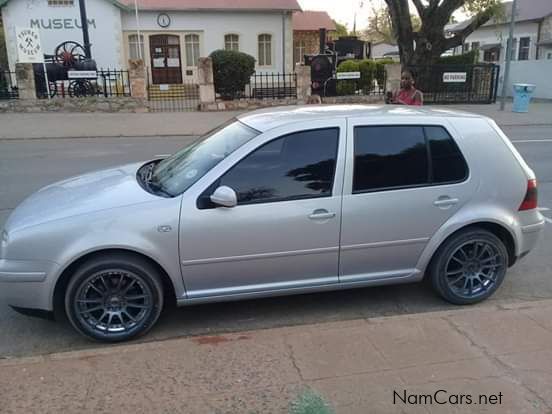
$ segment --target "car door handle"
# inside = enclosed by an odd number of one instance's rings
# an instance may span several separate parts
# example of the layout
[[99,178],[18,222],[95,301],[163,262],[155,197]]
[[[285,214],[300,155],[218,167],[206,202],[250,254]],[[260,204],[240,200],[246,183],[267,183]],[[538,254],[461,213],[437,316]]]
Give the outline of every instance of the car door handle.
[[449,207],[455,205],[459,203],[459,199],[457,198],[451,198],[446,196],[442,196],[444,197],[441,197],[432,203],[437,207]]
[[317,209],[312,212],[308,217],[312,220],[321,220],[334,218],[337,214],[326,211],[328,210],[322,209]]

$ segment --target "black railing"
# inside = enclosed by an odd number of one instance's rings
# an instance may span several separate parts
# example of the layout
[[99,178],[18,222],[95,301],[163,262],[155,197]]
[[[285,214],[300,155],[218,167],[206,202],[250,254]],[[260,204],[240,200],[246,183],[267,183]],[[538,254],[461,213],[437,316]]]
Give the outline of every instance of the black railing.
[[[129,75],[127,70],[104,69],[99,69],[95,71],[89,71],[96,75],[79,78],[73,76],[70,70],[65,70],[60,66],[52,67],[52,71],[47,64],[48,78],[48,84],[50,97],[54,97],[67,98],[65,97],[77,98],[93,96],[109,98],[116,97],[127,97],[131,95]],[[43,99],[48,98],[48,89],[47,89],[42,65],[35,66],[35,81],[38,97]]]
[[19,98],[19,94],[16,81],[16,73],[8,71],[0,70],[0,100],[4,100],[17,99]]
[[297,98],[297,78],[296,73],[255,73],[251,78],[249,85],[246,86],[243,98],[266,99]]
[[433,104],[466,103],[476,104],[490,104],[496,102],[500,66],[492,64],[460,65],[451,65],[439,64],[430,66],[410,66],[409,68],[414,77],[417,89],[421,90],[424,95],[424,103]]

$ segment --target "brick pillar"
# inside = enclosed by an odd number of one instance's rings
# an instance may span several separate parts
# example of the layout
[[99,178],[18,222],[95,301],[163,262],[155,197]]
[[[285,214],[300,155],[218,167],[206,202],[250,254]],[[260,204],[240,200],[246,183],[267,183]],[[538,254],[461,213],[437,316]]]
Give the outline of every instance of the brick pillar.
[[16,63],[16,74],[17,84],[19,95],[19,99],[24,100],[35,100],[37,99],[33,65],[32,63]]
[[310,66],[301,65],[297,65],[295,68],[297,79],[297,99],[304,102],[311,93],[311,70]]
[[131,96],[134,98],[143,99],[147,99],[147,81],[146,77],[147,75],[144,64],[144,61],[140,59],[131,59],[128,61],[129,73],[129,79],[131,91]]
[[215,102],[215,92],[212,59],[208,57],[204,58],[199,58],[198,67],[198,78],[199,88],[200,104],[203,108],[205,105],[214,104]]
[[401,63],[395,63],[391,64],[385,64],[386,78],[386,91],[391,92],[400,89],[401,73]]

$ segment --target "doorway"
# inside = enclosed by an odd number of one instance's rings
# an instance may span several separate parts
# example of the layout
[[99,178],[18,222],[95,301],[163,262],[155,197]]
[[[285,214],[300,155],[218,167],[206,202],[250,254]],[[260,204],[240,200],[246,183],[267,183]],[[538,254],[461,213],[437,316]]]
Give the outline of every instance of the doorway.
[[149,37],[151,62],[152,78],[152,84],[178,84],[182,83],[182,72],[181,57],[180,40],[179,36],[173,35],[153,35]]

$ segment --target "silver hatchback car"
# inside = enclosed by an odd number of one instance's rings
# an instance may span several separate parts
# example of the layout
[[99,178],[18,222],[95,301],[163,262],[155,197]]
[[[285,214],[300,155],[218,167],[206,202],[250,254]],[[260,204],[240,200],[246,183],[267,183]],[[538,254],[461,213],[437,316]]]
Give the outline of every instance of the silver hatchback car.
[[534,174],[498,126],[489,118],[451,111],[387,106],[305,106],[263,110],[244,114],[209,133],[172,156],[84,175],[47,186],[29,197],[11,214],[2,233],[0,256],[0,291],[12,307],[24,313],[66,314],[73,326],[85,336],[107,341],[121,341],[144,333],[153,326],[168,301],[181,305],[419,281],[426,275],[442,298],[455,304],[472,304],[491,296],[503,281],[507,268],[534,248],[545,222],[537,207],[537,186]]

